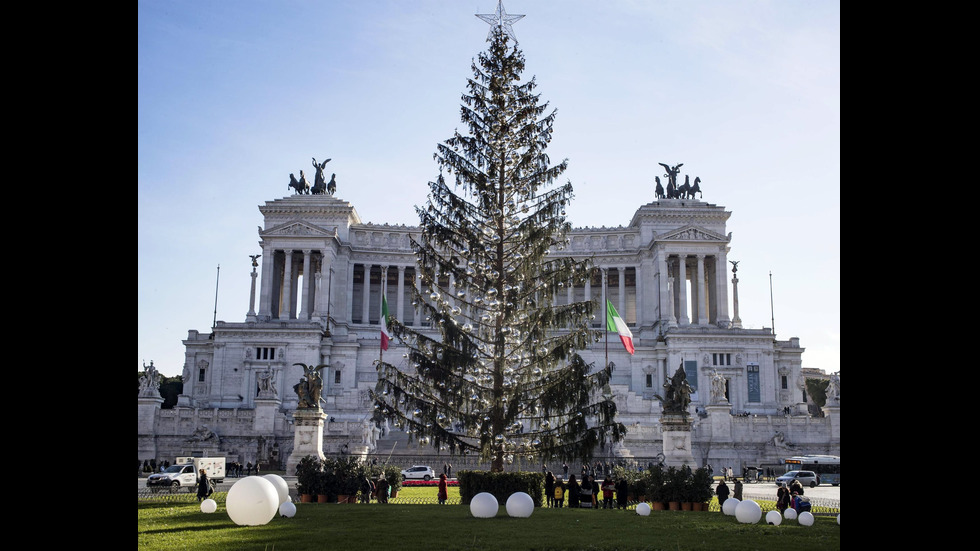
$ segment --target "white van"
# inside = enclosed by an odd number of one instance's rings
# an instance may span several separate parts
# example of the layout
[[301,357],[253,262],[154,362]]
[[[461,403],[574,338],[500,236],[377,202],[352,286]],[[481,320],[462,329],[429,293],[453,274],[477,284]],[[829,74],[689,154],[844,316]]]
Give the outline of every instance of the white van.
[[147,479],[147,487],[153,489],[161,489],[168,488],[172,491],[178,491],[182,488],[187,488],[192,492],[196,491],[198,480],[198,472],[204,468],[209,479],[214,483],[222,482],[225,476],[225,457],[219,458],[182,458],[191,462],[180,464],[174,464],[161,473],[151,474]]

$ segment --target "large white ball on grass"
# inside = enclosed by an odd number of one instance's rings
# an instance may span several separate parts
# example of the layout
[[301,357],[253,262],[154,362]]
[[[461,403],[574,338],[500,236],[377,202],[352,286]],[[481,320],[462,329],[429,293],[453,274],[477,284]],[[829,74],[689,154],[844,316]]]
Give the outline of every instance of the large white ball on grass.
[[295,504],[290,501],[287,501],[279,505],[279,514],[283,517],[292,518],[296,513],[297,509]]
[[215,500],[209,498],[202,501],[200,505],[200,508],[203,513],[214,513],[217,509],[217,504]]
[[470,503],[471,514],[477,518],[491,518],[496,516],[499,508],[498,500],[491,494],[486,492],[482,492],[473,497]]
[[787,508],[784,513],[784,518],[788,520],[793,520],[797,518],[797,513],[795,509],[791,508]]
[[748,499],[740,502],[736,507],[735,514],[737,520],[742,523],[758,523],[762,516],[761,507],[753,500]]
[[533,512],[534,508],[533,498],[525,492],[516,492],[507,499],[506,506],[506,510],[509,516],[519,518],[525,518],[530,517]]
[[641,516],[649,516],[651,511],[650,505],[646,503],[639,503],[636,508],[636,513]]
[[837,524],[840,525],[840,514],[838,514],[836,518],[837,520]]
[[766,514],[765,519],[767,524],[776,526],[780,525],[783,517],[779,512],[774,510],[775,511],[770,511]]
[[803,526],[812,526],[814,523],[814,516],[809,512],[806,511],[799,514],[798,519],[799,524]]
[[239,525],[254,526],[266,524],[274,518],[279,506],[279,498],[277,490],[271,482],[260,476],[249,476],[239,480],[229,489],[226,499],[226,510],[232,521]]
[[274,474],[268,474],[261,476],[273,484],[279,497],[279,505],[289,500],[289,488],[287,483],[281,476]]
[[741,501],[735,498],[730,498],[724,501],[722,508],[722,512],[726,515],[730,516],[735,515],[736,508]]

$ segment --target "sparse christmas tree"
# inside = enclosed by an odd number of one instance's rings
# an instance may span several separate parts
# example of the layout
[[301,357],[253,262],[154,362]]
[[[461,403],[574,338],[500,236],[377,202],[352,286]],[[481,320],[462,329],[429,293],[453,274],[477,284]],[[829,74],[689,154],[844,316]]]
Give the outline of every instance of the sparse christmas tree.
[[597,306],[592,302],[557,303],[555,294],[567,294],[567,285],[583,285],[592,275],[591,261],[550,254],[568,245],[565,207],[574,194],[570,182],[560,186],[554,181],[566,170],[567,160],[552,166],[546,152],[555,116],[535,93],[535,80],[521,82],[525,59],[516,45],[509,46],[509,28],[499,24],[491,32],[489,50],[480,54],[462,100],[461,117],[469,133],[457,132],[438,146],[434,156],[441,172],[431,188],[426,207],[417,207],[422,231],[415,247],[421,283],[413,303],[430,327],[407,327],[398,320],[389,320],[387,329],[409,349],[402,358],[378,362],[379,379],[373,396],[379,418],[390,418],[420,443],[459,453],[478,453],[497,472],[517,457],[570,460],[590,458],[600,448],[623,437],[626,429],[615,420],[616,407],[607,388],[613,366],[594,368],[577,354],[598,340],[599,334],[590,328]]

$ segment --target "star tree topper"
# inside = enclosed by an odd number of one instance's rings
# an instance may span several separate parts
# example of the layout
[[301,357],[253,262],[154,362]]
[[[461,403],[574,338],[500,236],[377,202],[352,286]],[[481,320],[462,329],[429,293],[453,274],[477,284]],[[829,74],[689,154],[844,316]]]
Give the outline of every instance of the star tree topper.
[[494,26],[500,27],[516,44],[517,40],[512,28],[512,24],[526,16],[524,15],[511,15],[507,14],[501,0],[498,0],[498,6],[495,14],[476,14],[476,16],[491,25],[491,30],[488,36],[488,41],[492,36]]

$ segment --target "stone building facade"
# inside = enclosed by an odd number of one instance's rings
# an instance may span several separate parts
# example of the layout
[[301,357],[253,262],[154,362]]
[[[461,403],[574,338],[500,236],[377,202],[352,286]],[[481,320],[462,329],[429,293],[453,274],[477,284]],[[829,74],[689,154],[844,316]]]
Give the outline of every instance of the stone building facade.
[[[217,322],[211,334],[190,330],[185,341],[184,390],[175,409],[162,410],[155,397],[139,396],[139,458],[171,459],[188,455],[226,455],[232,460],[282,464],[293,445],[293,414],[298,402],[293,387],[300,379],[304,368],[293,364],[325,365],[322,408],[329,418],[324,431],[324,453],[371,453],[379,447],[378,435],[395,436],[369,422],[372,406],[367,394],[376,382],[375,362],[379,355],[382,281],[391,314],[408,325],[426,327],[412,306],[412,289],[420,284],[410,243],[417,227],[362,222],[352,204],[330,195],[296,195],[267,202],[259,208],[265,223],[258,229],[262,255],[254,260],[248,313],[242,322]],[[775,340],[771,329],[743,329],[737,310],[737,277],[729,271],[727,221],[731,213],[719,206],[692,199],[661,199],[639,207],[627,227],[577,228],[570,233],[568,245],[554,254],[593,258],[597,269],[587,285],[557,290],[557,302],[609,298],[634,333],[635,355],[628,355],[615,337],[581,352],[584,359],[602,365],[607,356],[616,366],[611,388],[619,409],[619,418],[629,429],[626,440],[613,451],[618,457],[653,458],[664,449],[659,394],[669,376],[682,366],[696,391],[691,399],[692,454],[698,464],[733,465],[778,463],[780,457],[805,453],[839,454],[839,404],[829,404],[818,417],[807,412],[800,340]],[[385,359],[400,358],[403,352],[395,342]]]

